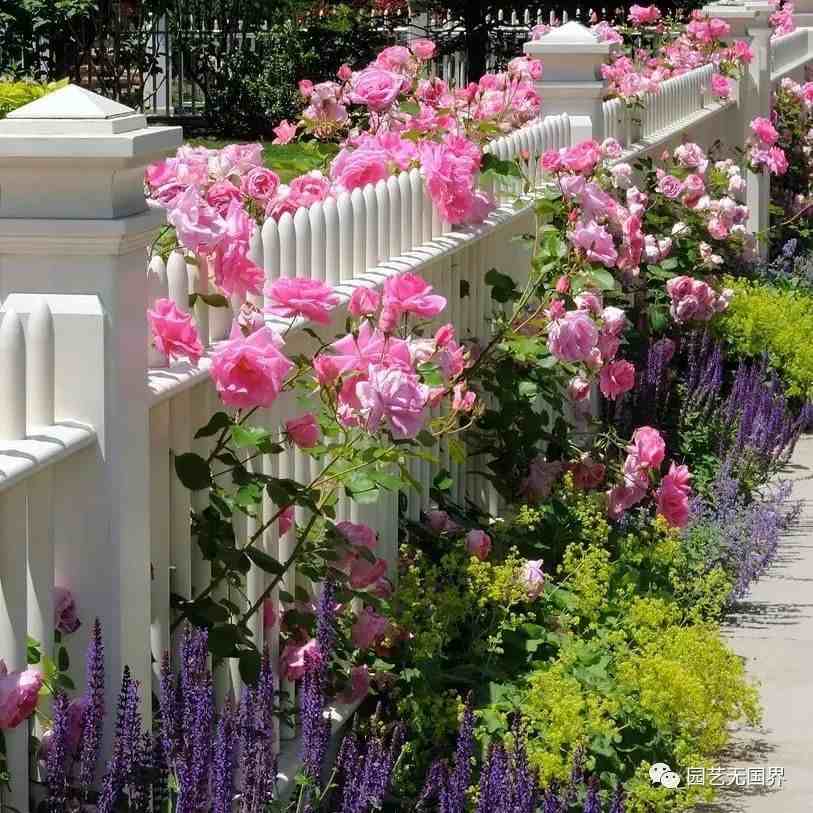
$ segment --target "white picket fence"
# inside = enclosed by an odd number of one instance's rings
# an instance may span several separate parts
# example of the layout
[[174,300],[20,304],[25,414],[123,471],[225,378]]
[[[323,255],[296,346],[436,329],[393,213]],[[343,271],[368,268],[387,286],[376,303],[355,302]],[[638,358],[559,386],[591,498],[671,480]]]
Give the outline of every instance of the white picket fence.
[[[53,585],[75,589],[84,626],[68,640],[77,679],[93,615],[102,617],[108,646],[110,709],[121,667],[126,661],[144,686],[144,712],[149,714],[149,690],[161,653],[171,647],[170,593],[192,596],[208,583],[210,571],[190,537],[189,511],[205,506],[205,493],[189,493],[174,476],[174,455],[192,450],[205,454],[209,443],[193,436],[218,407],[205,356],[197,368],[184,363],[168,367],[147,345],[144,306],[164,296],[189,311],[189,294],[209,291],[207,264],[173,253],[166,264],[155,257],[144,275],[143,255],[160,217],[143,206],[142,167],[180,140],[173,128],[144,128],[143,121],[85,95],[72,103],[96,105],[97,117],[90,128],[60,111],[59,92],[40,103],[36,120],[20,113],[0,124],[0,302],[0,368],[5,386],[0,404],[0,655],[11,669],[25,668],[27,634],[47,644],[50,639]],[[523,280],[530,264],[526,247],[514,237],[534,231],[533,205],[520,182],[497,183],[498,209],[481,225],[452,228],[437,216],[417,169],[265,224],[251,251],[269,279],[304,276],[329,282],[346,302],[356,286],[381,286],[389,276],[408,270],[422,274],[450,303],[436,323],[452,322],[461,338],[486,337],[492,305],[482,277],[492,267]],[[648,99],[639,125],[615,102],[606,102],[594,132],[619,139],[628,160],[684,138],[706,144],[743,133],[741,87],[730,102],[713,101],[708,95],[708,67],[665,82],[660,94]],[[475,462],[456,464],[445,445],[437,446],[438,466],[416,462],[410,471],[423,491],[406,494],[408,518],[416,520],[428,505],[428,491],[438,467],[451,471],[455,497],[497,511],[497,501]],[[570,145],[578,138],[568,115],[545,118],[488,145],[498,158],[519,160],[531,184],[539,184],[538,158],[543,151]],[[395,566],[398,541],[399,495],[387,492],[377,503],[360,505],[342,497],[337,516],[372,525],[380,533],[379,554]],[[28,811],[27,730],[22,726],[6,733],[13,789],[3,802]],[[319,474],[318,462],[297,449],[257,459],[264,473],[306,480]],[[225,337],[240,299],[213,310],[198,300],[193,315],[207,348]],[[799,71],[801,35],[793,34],[793,46],[777,40],[772,81]],[[300,411],[286,395],[255,419],[274,433]],[[271,527],[260,543],[270,555],[286,558],[294,538]],[[275,509],[268,500],[257,517],[236,522],[237,542],[244,542]],[[257,598],[268,584],[266,574],[254,568],[247,576],[246,600]],[[286,337],[288,354],[304,352],[312,340],[296,328]],[[278,629],[264,630],[255,618],[256,639],[278,652]],[[222,669],[216,682],[219,695],[239,686],[239,676]],[[325,338],[341,330],[345,308],[339,307]],[[298,748],[282,743],[290,775]],[[46,166],[56,180],[37,184]],[[298,576],[292,572],[283,587],[292,592]],[[81,206],[93,206],[93,213],[76,214]],[[89,131],[74,139],[79,126]]]

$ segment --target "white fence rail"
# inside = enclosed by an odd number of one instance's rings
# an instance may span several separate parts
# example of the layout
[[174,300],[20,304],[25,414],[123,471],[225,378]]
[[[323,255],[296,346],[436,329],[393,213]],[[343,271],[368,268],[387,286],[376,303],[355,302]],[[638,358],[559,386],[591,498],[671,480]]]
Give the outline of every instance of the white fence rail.
[[774,38],[771,43],[771,79],[775,81],[799,71],[809,60],[809,54],[811,49],[810,36],[813,29],[805,28],[800,28],[795,31],[783,36]]
[[[192,450],[205,453],[208,441],[193,438],[217,406],[205,355],[199,367],[167,365],[153,350],[148,357],[144,305],[166,296],[187,312],[190,294],[208,292],[210,268],[177,252],[143,270],[143,251],[152,241],[157,215],[138,209],[142,167],[172,146],[169,130],[144,129],[140,116],[126,117],[95,96],[94,134],[73,139],[56,93],[52,120],[39,114],[36,133],[50,126],[61,137],[33,140],[19,119],[0,124],[0,269],[0,365],[6,386],[0,405],[0,652],[10,669],[24,668],[26,635],[50,641],[53,587],[61,583],[76,590],[85,622],[100,614],[108,636],[113,690],[117,671],[126,660],[145,685],[156,676],[147,653],[157,661],[170,646],[170,594],[189,596],[209,582],[209,566],[192,543],[189,510],[203,508],[205,496],[185,490],[174,475],[174,455]],[[522,198],[526,181],[501,181],[492,189],[501,204],[482,225],[452,228],[437,216],[417,169],[264,224],[251,249],[267,280],[301,275],[331,283],[346,301],[356,286],[379,286],[392,275],[408,270],[420,272],[450,303],[438,320],[452,323],[462,339],[486,336],[491,306],[482,277],[493,266],[521,280],[530,265],[527,251],[517,236],[534,230],[533,202]],[[619,139],[627,160],[683,138],[708,146],[718,137],[741,147],[745,134],[742,99],[719,103],[709,97],[710,66],[664,82],[660,94],[649,96],[639,122],[616,100],[605,102],[593,133]],[[530,184],[541,183],[537,162],[542,151],[569,146],[585,126],[563,115],[543,119],[489,144],[488,152],[502,159],[518,159]],[[340,500],[338,518],[367,522],[380,532],[380,555],[395,565],[400,497],[390,492],[371,506]],[[454,477],[454,497],[497,510],[497,501],[474,460],[460,465],[441,444],[435,455]],[[258,459],[264,473],[303,480],[318,474],[318,463],[298,449]],[[25,729],[6,732],[14,789],[7,803],[27,812]],[[207,348],[226,337],[240,298],[224,308],[193,307],[195,321]],[[773,42],[774,71],[790,71],[813,58],[807,30]],[[420,461],[411,470],[423,493],[407,495],[407,517],[419,520],[436,470]],[[297,415],[297,403],[284,396],[256,419],[281,436],[285,421]],[[47,171],[59,178],[37,218],[29,179]],[[285,558],[295,540],[271,527],[260,542],[268,554]],[[257,517],[236,523],[237,542],[245,541],[275,509],[268,501]],[[261,595],[268,583],[263,572],[248,573],[246,597],[232,596],[239,607]],[[261,617],[254,622],[256,638],[278,652],[278,629],[263,630]],[[288,353],[302,352],[310,340],[303,330],[288,332]],[[237,675],[221,670],[216,685],[221,698],[240,682]],[[88,637],[80,629],[71,655],[78,656]],[[292,572],[284,586],[289,592],[302,577]],[[340,306],[333,327],[339,330],[345,315]],[[92,215],[76,209],[91,201]],[[20,166],[32,165],[21,182]]]

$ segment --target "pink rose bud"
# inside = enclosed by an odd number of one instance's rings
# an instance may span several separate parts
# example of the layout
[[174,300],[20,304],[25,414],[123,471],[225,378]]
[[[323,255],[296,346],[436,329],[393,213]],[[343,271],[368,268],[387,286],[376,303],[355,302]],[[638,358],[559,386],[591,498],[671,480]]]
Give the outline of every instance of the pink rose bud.
[[435,335],[435,342],[438,348],[444,347],[455,340],[455,331],[454,327],[450,322],[438,329]]
[[344,63],[340,67],[337,72],[337,77],[342,81],[347,81],[351,79],[353,72],[351,68],[348,64]]
[[348,303],[348,311],[353,317],[358,318],[374,314],[379,308],[381,300],[381,296],[376,290],[364,287],[356,287]]
[[318,444],[320,436],[320,429],[315,417],[312,413],[306,413],[299,418],[287,421],[285,425],[287,434],[294,444],[301,448],[311,448]]
[[487,559],[491,550],[492,544],[491,538],[483,531],[479,529],[473,529],[467,533],[465,542],[468,553],[484,562]]
[[565,294],[569,292],[571,286],[569,277],[565,275],[559,277],[556,284],[555,288],[556,292],[561,294]]

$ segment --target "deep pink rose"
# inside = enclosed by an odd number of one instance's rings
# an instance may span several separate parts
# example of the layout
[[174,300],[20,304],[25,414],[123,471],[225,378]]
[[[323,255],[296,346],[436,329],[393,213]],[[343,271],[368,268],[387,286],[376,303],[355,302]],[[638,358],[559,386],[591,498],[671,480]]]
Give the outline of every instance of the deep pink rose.
[[379,308],[381,301],[381,295],[374,289],[361,286],[357,286],[354,290],[348,303],[348,312],[356,318],[373,315]]
[[275,401],[294,365],[280,350],[281,340],[269,327],[263,327],[246,338],[238,328],[232,330],[231,338],[221,346],[213,356],[210,372],[222,401],[227,405],[239,408],[268,407]]
[[471,555],[483,561],[487,559],[491,550],[492,542],[490,536],[480,529],[473,529],[468,532],[465,539],[466,550]]
[[365,607],[359,615],[351,630],[351,639],[355,646],[360,649],[368,649],[375,641],[383,636],[387,630],[389,623],[387,618],[379,614],[369,607]]
[[386,280],[384,287],[384,306],[394,308],[400,313],[411,313],[424,318],[432,318],[441,312],[446,306],[446,299],[442,296],[432,293],[433,289],[431,285],[419,275],[410,272],[406,272]]
[[81,623],[78,617],[75,598],[72,592],[67,588],[56,586],[53,591],[54,609],[54,628],[63,634],[70,634],[76,631],[80,627]]
[[586,223],[579,222],[574,230],[568,233],[568,238],[574,246],[583,250],[589,260],[600,263],[609,268],[614,267],[618,259],[618,254],[612,236],[605,227],[592,220]]
[[630,445],[627,449],[628,453],[634,460],[637,468],[658,470],[664,459],[666,449],[664,440],[658,430],[648,426],[644,426],[635,430]]
[[455,533],[461,530],[460,526],[453,522],[446,511],[436,509],[431,511],[427,512],[426,516],[427,524],[432,531],[439,534],[444,532],[449,533]]
[[584,361],[589,357],[598,340],[598,330],[594,321],[585,311],[568,311],[563,318],[555,320],[549,327],[548,336],[548,346],[552,354],[561,361],[569,362]]
[[636,25],[654,24],[661,18],[661,12],[654,4],[647,7],[636,5],[632,5],[629,9],[628,16],[630,21]]
[[293,318],[301,316],[320,324],[330,324],[330,311],[339,303],[339,298],[330,286],[317,280],[302,278],[279,278],[265,288],[267,302],[265,311],[283,318]]
[[386,575],[388,568],[386,560],[378,558],[371,562],[363,556],[359,556],[352,561],[350,568],[349,578],[350,586],[354,589],[359,590],[363,590],[379,583],[382,577]]
[[686,466],[678,466],[672,462],[668,473],[663,478],[657,493],[657,503],[658,513],[664,517],[671,526],[678,527],[684,527],[688,521],[690,510],[689,501],[691,494],[689,483],[691,476]]
[[428,395],[428,388],[419,381],[417,376],[401,369],[372,364],[369,369],[368,380],[360,382],[356,385],[355,391],[366,419],[367,430],[375,433],[385,421],[394,439],[415,438],[425,424]]
[[344,148],[332,162],[330,174],[333,181],[344,190],[349,191],[375,184],[379,181],[387,179],[390,175],[389,161],[390,157],[386,150],[375,144],[368,144],[358,148]]
[[285,425],[288,436],[296,446],[303,449],[315,447],[319,441],[321,434],[319,425],[312,413],[309,412],[298,418],[287,421]]
[[616,360],[604,367],[599,376],[599,382],[600,388],[605,397],[611,400],[616,400],[619,396],[633,388],[635,384],[635,366],[626,360]]
[[158,351],[169,359],[188,358],[194,365],[198,362],[204,351],[191,314],[182,311],[169,299],[163,298],[155,301],[152,308],[147,310],[147,317],[151,329],[153,342]]
[[586,491],[594,489],[600,486],[604,481],[606,474],[606,467],[601,463],[594,461],[589,455],[585,455],[582,459],[571,466],[571,470],[574,486],[578,489]]
[[43,677],[41,672],[30,668],[23,671],[8,672],[5,662],[0,658],[0,730],[14,728],[29,717],[34,711],[37,705],[38,695],[43,683]]
[[711,92],[717,97],[724,100],[729,98],[731,94],[732,86],[731,80],[719,73],[712,74],[711,85]]
[[751,121],[750,127],[757,137],[766,148],[774,145],[778,141],[779,135],[769,119],[764,117],[757,117]]
[[209,205],[215,208],[222,217],[225,217],[232,201],[242,202],[242,197],[241,190],[228,180],[222,180],[213,184],[208,190],[206,194],[206,200]]
[[280,671],[286,680],[293,682],[301,679],[305,674],[309,659],[321,658],[317,641],[313,639],[304,644],[290,641],[284,647],[280,657]]
[[561,164],[568,170],[582,174],[590,174],[594,169],[600,160],[601,156],[600,146],[595,141],[587,140],[580,143],[573,147],[565,149],[560,155]]
[[364,105],[374,112],[383,113],[391,107],[397,98],[403,87],[403,77],[396,72],[373,66],[371,66],[353,75],[351,82],[350,100],[355,103]]
[[526,560],[520,572],[520,578],[527,591],[529,598],[534,599],[538,598],[543,592],[545,583],[545,576],[543,568],[543,560]]

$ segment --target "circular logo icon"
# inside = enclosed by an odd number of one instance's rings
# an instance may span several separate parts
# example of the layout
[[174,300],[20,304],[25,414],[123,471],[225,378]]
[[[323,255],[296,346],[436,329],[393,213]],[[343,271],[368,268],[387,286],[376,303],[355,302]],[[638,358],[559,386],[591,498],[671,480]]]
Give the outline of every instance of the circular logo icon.
[[661,784],[663,776],[668,773],[671,773],[671,767],[664,763],[654,763],[649,770],[649,776],[652,782],[656,784]]
[[676,789],[680,783],[681,779],[679,774],[670,770],[663,774],[660,781],[663,786],[670,789]]

